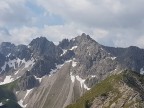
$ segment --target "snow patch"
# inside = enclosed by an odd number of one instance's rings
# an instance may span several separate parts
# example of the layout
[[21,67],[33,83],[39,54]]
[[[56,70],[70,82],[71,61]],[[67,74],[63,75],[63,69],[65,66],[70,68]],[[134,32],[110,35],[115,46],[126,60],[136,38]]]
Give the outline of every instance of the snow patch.
[[2,71],[5,71],[7,65],[10,67],[14,67],[15,70],[15,65],[16,59],[13,60],[9,60],[8,62],[4,62],[6,63],[1,67]]
[[73,60],[67,60],[67,62],[66,60],[64,64],[67,63],[71,62]]
[[143,75],[144,75],[144,69],[142,67],[140,70],[140,74]]
[[1,101],[0,106],[3,106],[3,103]]
[[91,75],[92,78],[95,78],[97,76],[95,75]]
[[111,57],[112,60],[114,60],[118,57]]
[[22,99],[18,101],[18,104],[23,108],[24,108],[28,105],[27,104],[25,105],[23,104],[23,100]]
[[87,84],[84,84],[84,88],[87,90],[90,90],[92,88],[89,88],[85,85]]
[[73,61],[72,62],[72,67],[75,67],[77,64],[77,62]]
[[105,49],[101,48],[99,48],[103,51]]
[[14,75],[16,75],[20,72],[18,71],[20,70],[16,71]]
[[75,81],[75,77],[74,74],[73,76],[71,72],[70,75],[72,83],[76,82]]
[[40,84],[42,80],[42,78],[43,77],[39,78],[38,77],[34,75],[35,79],[39,80]]
[[6,57],[8,57],[12,54],[10,52]]
[[24,64],[25,62],[25,68],[28,68],[30,65],[32,67],[34,64],[34,59],[28,60],[27,62],[24,58],[22,61]]
[[[33,57],[32,59],[27,61],[24,59],[22,60],[18,58],[11,60],[5,62],[5,63],[1,68],[2,71],[0,72],[5,71],[7,64],[10,68],[14,67],[12,68],[16,69],[16,64],[17,64],[19,68],[21,64],[25,64],[25,68],[29,68],[27,67],[32,66],[34,65],[34,61]],[[15,75],[16,75],[16,74],[15,73]]]
[[79,46],[74,46],[70,49],[68,50],[73,50],[77,48]]
[[33,89],[29,89],[31,90],[27,90],[24,98],[25,99]]
[[85,80],[81,78],[77,75],[76,78],[80,83],[81,87],[82,88]]
[[18,92],[20,91],[16,91],[16,94],[20,93]]
[[52,76],[56,71],[57,73],[57,69],[58,70],[66,63],[68,63],[72,61],[73,60],[68,60],[66,61],[62,64],[56,65],[56,68],[55,69],[51,69],[50,75],[48,76]]
[[79,46],[73,46],[72,48],[67,50],[63,49],[63,53],[59,56],[62,56],[67,53],[68,50],[73,50],[77,48]]
[[28,45],[26,46],[29,48],[32,46]]
[[15,79],[11,78],[10,74],[9,76],[6,76],[3,82],[0,82],[0,85],[2,85],[15,81],[13,80]]
[[75,41],[75,38],[72,38],[72,41]]
[[[26,93],[23,99],[19,100],[18,103],[22,108],[24,108],[28,105],[26,104],[24,105],[23,103],[26,98],[30,93],[33,89],[29,89],[31,90],[26,90]],[[19,91],[16,92],[16,93],[17,94]]]
[[63,49],[63,53],[59,56],[62,56],[68,51]]
[[85,79],[80,78],[77,74],[76,78],[80,83],[82,89],[83,86],[86,90],[90,90],[92,88],[88,88],[86,84],[84,83],[85,81]]
[[118,57],[105,57],[108,59],[114,60]]

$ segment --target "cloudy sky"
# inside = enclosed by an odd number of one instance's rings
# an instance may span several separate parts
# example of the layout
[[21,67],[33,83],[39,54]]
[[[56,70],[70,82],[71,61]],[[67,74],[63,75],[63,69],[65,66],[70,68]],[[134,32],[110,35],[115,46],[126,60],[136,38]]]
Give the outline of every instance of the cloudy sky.
[[45,36],[49,40],[54,42],[58,42],[64,38],[72,38],[77,36],[84,32],[89,35],[98,42],[105,45],[119,47],[126,47],[131,45],[138,46],[144,48],[144,0],[0,0],[0,42],[5,41],[9,41],[13,42],[17,44],[27,44],[34,38],[41,36]]

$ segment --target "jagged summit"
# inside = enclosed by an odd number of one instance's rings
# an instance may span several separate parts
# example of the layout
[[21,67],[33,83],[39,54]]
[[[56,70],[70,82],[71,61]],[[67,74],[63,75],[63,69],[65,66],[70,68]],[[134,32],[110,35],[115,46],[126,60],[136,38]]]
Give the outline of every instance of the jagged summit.
[[84,33],[83,33],[79,36],[78,36],[71,40],[72,41],[76,41],[78,44],[83,43],[87,43],[85,42],[91,43],[89,42],[93,43],[98,44],[97,42],[88,35]]
[[82,39],[92,39],[90,36],[84,33],[83,33],[79,36],[77,37],[80,37]]
[[58,46],[62,48],[63,49],[68,49],[72,47],[73,46],[79,46],[81,44],[87,44],[94,43],[98,45],[99,45],[97,42],[88,35],[87,35],[84,33],[80,34],[82,35],[76,37],[69,40],[70,39],[64,39],[61,41],[60,41]]
[[48,41],[46,37],[39,37],[34,39],[30,42],[29,46],[39,48],[44,47],[45,44],[54,45],[53,42]]
[[55,46],[53,42],[47,40],[46,37],[38,37],[40,38],[33,39],[29,45],[31,50],[32,50],[33,53],[34,51],[34,56],[39,56],[43,55],[52,56],[54,57],[58,55],[61,51],[57,46]]
[[45,37],[38,37],[34,39],[30,42],[29,46],[30,45],[32,45],[36,43],[40,43],[39,44],[44,42],[48,42],[47,38]]

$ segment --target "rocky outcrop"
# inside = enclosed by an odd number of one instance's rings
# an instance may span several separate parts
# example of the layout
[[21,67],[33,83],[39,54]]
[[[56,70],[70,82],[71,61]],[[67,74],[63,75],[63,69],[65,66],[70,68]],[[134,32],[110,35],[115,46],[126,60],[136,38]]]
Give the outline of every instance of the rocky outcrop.
[[28,89],[31,89],[38,86],[39,85],[39,81],[35,79],[36,78],[32,75],[31,74],[28,70],[18,81],[18,90],[21,91],[21,90],[24,91]]
[[30,71],[31,73],[32,74],[38,77],[41,77],[45,75],[48,75],[52,69],[57,68],[54,66],[56,66],[55,62],[56,64],[56,59],[54,58],[48,57],[44,57],[44,58],[37,61],[34,65]]
[[117,61],[120,63],[122,70],[123,68],[132,69],[134,71],[139,72],[142,67],[143,69],[144,63],[144,49],[141,49],[135,46],[131,46],[127,48],[118,48],[108,47],[104,47],[105,50],[110,53],[114,56],[117,57]]
[[60,42],[59,43],[58,47],[61,47],[63,49],[69,49],[69,47],[70,41],[68,39],[64,39]]
[[45,37],[39,37],[41,38],[37,38],[33,40],[32,41],[29,45],[31,50],[33,53],[34,57],[36,57],[36,58],[40,56],[44,56],[45,54],[45,56],[54,57],[52,58],[57,57],[62,53],[62,51],[59,47],[55,46],[53,42],[48,41]]

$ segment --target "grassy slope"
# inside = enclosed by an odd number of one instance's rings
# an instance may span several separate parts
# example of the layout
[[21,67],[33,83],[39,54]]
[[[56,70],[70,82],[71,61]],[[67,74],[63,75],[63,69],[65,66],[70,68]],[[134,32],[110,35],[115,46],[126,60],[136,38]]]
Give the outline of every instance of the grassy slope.
[[[92,103],[95,98],[96,97],[104,95],[108,95],[106,94],[110,92],[114,93],[119,94],[116,98],[115,96],[114,102],[120,97],[121,97],[122,94],[120,94],[118,89],[114,87],[114,85],[118,85],[119,82],[125,80],[127,80],[127,76],[135,76],[139,81],[143,81],[144,83],[144,77],[138,75],[132,72],[126,71],[122,73],[117,75],[113,75],[107,78],[98,84],[89,91],[85,93],[82,97],[75,102],[75,103],[68,106],[66,107],[69,108],[88,108],[90,107]],[[132,85],[131,83],[130,86]],[[111,104],[113,103],[112,101]]]
[[[15,81],[13,82],[8,84],[2,85],[0,85],[0,103],[1,101],[4,105],[0,107],[3,108],[22,108],[17,104],[17,100],[15,94],[14,95],[13,91],[15,87],[16,89],[17,81]],[[7,101],[5,100],[10,99]]]

